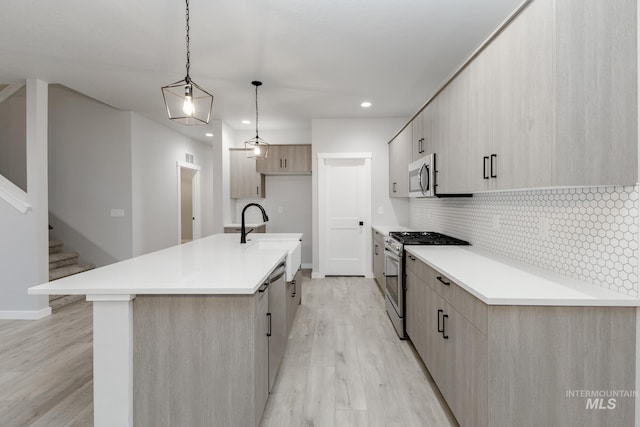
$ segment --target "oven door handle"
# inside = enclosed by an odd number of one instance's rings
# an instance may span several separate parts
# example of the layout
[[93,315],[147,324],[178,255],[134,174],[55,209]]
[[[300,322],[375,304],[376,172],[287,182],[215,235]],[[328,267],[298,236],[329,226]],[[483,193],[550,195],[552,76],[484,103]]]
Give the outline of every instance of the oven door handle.
[[385,247],[384,252],[385,256],[387,256],[392,259],[398,262],[401,260],[400,255],[395,254],[394,252],[386,248]]

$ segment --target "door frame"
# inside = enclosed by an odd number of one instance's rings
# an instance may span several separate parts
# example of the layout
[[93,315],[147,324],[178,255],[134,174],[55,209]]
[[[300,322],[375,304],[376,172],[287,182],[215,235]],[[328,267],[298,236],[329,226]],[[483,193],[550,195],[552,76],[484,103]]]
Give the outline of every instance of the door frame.
[[325,161],[338,159],[349,160],[353,160],[364,159],[364,170],[363,168],[365,186],[364,191],[364,223],[363,228],[365,235],[363,253],[364,262],[363,269],[364,276],[368,278],[373,278],[372,259],[367,254],[371,253],[372,238],[370,230],[371,226],[371,165],[372,153],[368,152],[360,153],[317,153],[317,162],[318,176],[317,180],[318,192],[318,227],[319,271],[312,274],[313,278],[323,278],[327,270],[326,265],[327,237],[326,235],[328,222],[325,203],[327,170]]
[[177,227],[178,235],[177,244],[181,244],[182,238],[181,215],[181,169],[189,169],[192,173],[192,211],[195,218],[193,222],[193,241],[201,237],[201,215],[200,172],[201,168],[199,166],[189,163],[178,161],[176,162],[177,182]]

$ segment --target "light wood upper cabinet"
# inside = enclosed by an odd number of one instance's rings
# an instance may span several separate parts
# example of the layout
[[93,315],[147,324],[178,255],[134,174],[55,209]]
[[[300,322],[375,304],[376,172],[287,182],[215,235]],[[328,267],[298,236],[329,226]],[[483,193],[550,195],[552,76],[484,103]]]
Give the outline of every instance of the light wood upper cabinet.
[[[499,189],[546,187],[554,185],[554,158],[553,154],[555,139],[554,76],[554,0],[536,0],[515,20],[504,31],[493,43],[489,54],[493,56],[494,69],[493,76],[493,86],[495,95],[493,125],[494,147],[483,155],[489,156],[490,181],[495,181],[494,188]],[[480,164],[483,159],[476,159]]]
[[614,7],[602,7],[601,0],[535,0],[530,3],[452,80],[444,88],[411,123],[414,159],[431,152],[436,152],[436,192],[440,194],[456,194],[482,191],[571,186],[633,185],[638,182],[638,16],[636,0],[619,0]]
[[412,141],[410,140],[412,131],[410,126],[408,126],[388,144],[389,166],[389,197],[408,197],[408,166],[412,159]]
[[260,159],[256,160],[256,172],[263,174],[309,174],[312,172],[311,151],[311,145],[270,145],[267,159]]
[[256,160],[251,158],[246,158],[246,151],[243,149],[230,149],[230,198],[235,199],[264,198],[265,194],[264,187],[264,176],[256,172]]
[[555,154],[557,164],[555,181],[557,185],[627,184],[632,185],[638,182],[637,152],[638,148],[638,56],[637,38],[638,26],[637,0],[617,0],[612,3],[604,3],[600,0],[556,0],[555,10],[556,56],[556,84],[557,142]]

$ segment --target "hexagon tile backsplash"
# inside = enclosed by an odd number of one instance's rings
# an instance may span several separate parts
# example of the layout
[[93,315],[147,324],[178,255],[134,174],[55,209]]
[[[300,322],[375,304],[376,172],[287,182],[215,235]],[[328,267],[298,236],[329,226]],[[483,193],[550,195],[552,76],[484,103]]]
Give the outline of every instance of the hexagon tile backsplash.
[[520,261],[575,278],[622,293],[638,297],[639,191],[639,186],[617,186],[486,193],[474,194],[473,198],[437,199],[411,199],[410,204],[410,227],[421,230],[437,231],[467,240],[472,244]]

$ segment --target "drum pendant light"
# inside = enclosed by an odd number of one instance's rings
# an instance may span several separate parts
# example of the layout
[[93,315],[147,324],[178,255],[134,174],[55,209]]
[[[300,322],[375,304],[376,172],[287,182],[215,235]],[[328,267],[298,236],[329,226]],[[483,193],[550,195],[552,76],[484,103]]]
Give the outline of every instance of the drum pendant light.
[[213,100],[213,96],[203,89],[192,80],[189,74],[190,67],[189,8],[189,0],[186,0],[186,47],[187,51],[186,76],[183,80],[162,87],[162,92],[169,119],[185,125],[195,125],[208,124],[210,119]]
[[262,82],[258,81],[252,81],[251,84],[255,86],[256,96],[256,136],[244,142],[245,146],[246,157],[251,158],[259,158],[266,159],[268,155],[269,148],[269,144],[265,141],[259,137],[258,128],[258,87],[262,85]]

